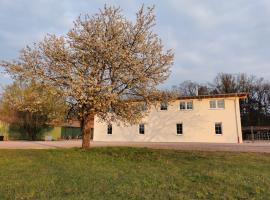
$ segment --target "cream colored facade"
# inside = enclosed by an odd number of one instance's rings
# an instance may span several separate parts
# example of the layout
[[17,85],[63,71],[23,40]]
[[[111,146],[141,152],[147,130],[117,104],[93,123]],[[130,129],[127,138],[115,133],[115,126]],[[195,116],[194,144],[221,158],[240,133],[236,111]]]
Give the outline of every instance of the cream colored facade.
[[[93,141],[113,141],[146,142],[201,142],[224,143],[242,143],[242,135],[240,114],[239,101],[240,98],[245,98],[238,95],[225,95],[223,96],[217,95],[215,96],[204,96],[202,99],[200,96],[189,99],[186,98],[177,100],[169,104],[167,110],[160,110],[160,108],[152,108],[148,116],[142,120],[145,130],[144,134],[139,134],[139,125],[125,126],[119,126],[113,123],[112,126],[112,134],[107,134],[108,124],[101,122],[96,116],[94,122],[94,134]],[[214,109],[210,108],[210,100],[221,100],[224,99],[225,104],[225,108],[218,108]],[[180,102],[190,102],[191,100],[193,104],[193,109],[189,110],[180,110]],[[217,123],[221,123],[222,130],[222,134],[216,134],[215,125]],[[182,124],[182,134],[177,134],[176,124]]]

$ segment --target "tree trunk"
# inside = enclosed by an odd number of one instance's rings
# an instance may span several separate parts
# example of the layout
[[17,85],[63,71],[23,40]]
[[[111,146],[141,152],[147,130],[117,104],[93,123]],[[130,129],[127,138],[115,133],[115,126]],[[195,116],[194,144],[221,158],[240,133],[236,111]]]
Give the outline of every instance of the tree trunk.
[[82,147],[83,149],[87,149],[90,148],[90,142],[91,130],[93,122],[93,115],[88,115],[83,121],[81,124],[82,124]]

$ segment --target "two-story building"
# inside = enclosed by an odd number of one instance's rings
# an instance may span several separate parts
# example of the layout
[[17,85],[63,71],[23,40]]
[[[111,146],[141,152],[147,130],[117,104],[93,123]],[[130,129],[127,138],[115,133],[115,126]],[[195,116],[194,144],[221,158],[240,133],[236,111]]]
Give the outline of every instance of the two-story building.
[[204,142],[227,143],[242,143],[242,134],[240,114],[239,100],[247,97],[247,94],[243,93],[238,93],[237,94],[205,95],[180,97],[175,101],[167,103],[161,103],[159,107],[153,107],[145,118],[138,125],[126,126],[118,125],[114,123],[108,124],[101,122],[96,116],[94,120],[94,132],[93,141],[105,141],[150,142]]

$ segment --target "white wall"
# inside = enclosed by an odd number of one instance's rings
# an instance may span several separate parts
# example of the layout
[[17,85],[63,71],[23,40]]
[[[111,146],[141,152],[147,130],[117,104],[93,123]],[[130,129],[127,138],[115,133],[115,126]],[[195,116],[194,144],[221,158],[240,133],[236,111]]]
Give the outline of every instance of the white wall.
[[[198,99],[193,100],[193,110],[187,110],[183,111],[179,109],[179,99],[168,106],[168,110],[164,111],[154,108],[152,110],[147,117],[145,117],[142,121],[145,125],[145,134],[143,135],[139,134],[139,126],[135,125],[126,127],[124,126],[118,126],[113,123],[112,126],[112,135],[107,135],[107,124],[103,123],[96,116],[94,123],[94,141],[122,141],[145,142],[206,142],[229,143],[238,143],[238,134],[240,139],[239,142],[242,142],[242,135],[240,118],[239,99],[237,98],[225,98],[225,109],[209,109],[209,99],[198,100]],[[215,135],[215,122],[222,122],[223,135]],[[176,123],[183,123],[183,135],[176,135]]]

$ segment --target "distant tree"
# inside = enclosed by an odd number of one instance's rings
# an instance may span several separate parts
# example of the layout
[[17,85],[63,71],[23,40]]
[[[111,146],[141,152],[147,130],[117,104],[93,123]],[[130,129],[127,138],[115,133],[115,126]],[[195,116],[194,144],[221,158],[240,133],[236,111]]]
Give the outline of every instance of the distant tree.
[[247,101],[243,106],[247,107],[248,114],[247,123],[251,125],[259,125],[257,126],[266,125],[270,125],[270,82],[266,81],[262,78],[258,78],[253,82],[252,87],[249,93],[249,97]]
[[66,114],[67,108],[66,104],[63,98],[52,88],[45,87],[41,84],[33,82],[28,83],[22,82],[14,82],[13,84],[6,87],[2,95],[0,103],[0,110],[2,118],[12,124],[16,124],[24,131],[26,137],[32,140],[37,140],[37,135],[40,131],[40,130],[46,126],[54,120],[63,120]]
[[181,96],[196,96],[198,94],[198,90],[199,84],[195,82],[193,82],[189,80],[185,81],[179,84],[179,91]]
[[184,96],[191,96],[202,95],[206,95],[210,93],[209,89],[207,85],[199,84],[199,83],[188,80],[186,81],[184,81],[177,86],[173,86],[172,90],[178,93],[179,95]]
[[223,73],[219,73],[215,78],[212,84],[210,84],[212,87],[212,92],[215,93],[233,93],[237,92],[237,85],[236,78],[233,74]]
[[145,114],[141,108],[142,103],[149,106],[160,99],[160,93],[156,87],[165,80],[166,80],[170,73],[170,66],[172,65],[173,57],[171,50],[165,51],[162,43],[159,37],[154,33],[152,29],[155,24],[154,8],[147,8],[147,13],[143,6],[137,13],[137,17],[135,23],[126,19],[122,14],[120,8],[110,7],[106,7],[97,14],[92,16],[87,15],[81,16],[75,21],[73,29],[69,31],[65,37],[57,37],[54,35],[50,35],[32,48],[28,47],[22,50],[19,60],[12,62],[3,62],[2,65],[15,78],[34,79],[49,87],[53,87],[61,90],[64,97],[75,109],[82,124],[83,137],[82,148],[89,148],[90,144],[90,124],[94,115],[107,122],[118,121],[125,123],[138,123]]
[[200,84],[198,88],[198,94],[201,95],[210,95],[212,93],[211,89],[206,85],[208,84],[203,85],[205,84]]

